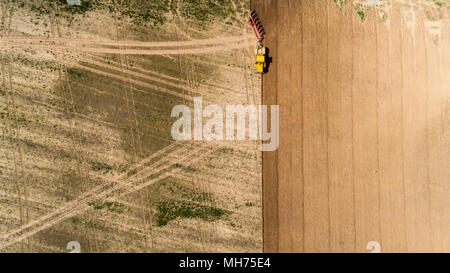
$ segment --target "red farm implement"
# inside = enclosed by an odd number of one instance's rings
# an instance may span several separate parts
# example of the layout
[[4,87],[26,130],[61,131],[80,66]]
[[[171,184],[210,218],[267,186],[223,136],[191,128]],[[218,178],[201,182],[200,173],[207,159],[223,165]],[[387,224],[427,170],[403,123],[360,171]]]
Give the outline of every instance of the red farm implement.
[[250,15],[249,22],[252,27],[259,42],[261,43],[264,38],[264,35],[265,33],[259,18],[256,13],[255,11],[252,11]]

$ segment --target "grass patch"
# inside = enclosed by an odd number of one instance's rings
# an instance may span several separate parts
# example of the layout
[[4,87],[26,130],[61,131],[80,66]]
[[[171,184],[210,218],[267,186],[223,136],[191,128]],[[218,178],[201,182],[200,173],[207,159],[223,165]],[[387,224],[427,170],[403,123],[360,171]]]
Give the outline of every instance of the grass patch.
[[113,167],[105,163],[97,162],[91,162],[91,169],[94,171],[103,171],[104,173],[105,174],[112,170],[113,168]]
[[245,206],[250,207],[256,206],[255,205],[255,204],[251,202],[247,202],[246,201]]
[[83,222],[81,220],[79,217],[73,217],[72,219],[71,217],[71,222],[75,225],[77,225]]
[[234,153],[234,149],[229,147],[223,147],[218,150],[220,152],[218,153],[232,154]]
[[196,172],[196,169],[193,167],[189,165],[190,166],[184,166],[183,164],[177,163],[174,165],[176,168],[180,168],[188,172]]
[[123,204],[119,202],[114,202],[106,201],[96,200],[94,201],[88,203],[88,204],[96,210],[101,210],[105,209],[110,212],[120,214],[124,212],[125,208],[124,204]]
[[154,27],[162,25],[168,21],[169,13],[176,14],[178,9],[184,18],[194,21],[199,24],[218,20],[222,20],[230,16],[234,16],[238,13],[245,15],[248,9],[249,1],[245,0],[235,1],[236,6],[236,10],[233,9],[232,0],[184,0],[179,2],[172,0],[129,0],[125,1],[117,0],[112,1],[108,0],[82,0],[80,5],[69,5],[66,0],[55,0],[27,1],[21,0],[18,6],[21,8],[27,7],[38,16],[48,15],[54,13],[58,17],[65,18],[70,22],[74,20],[75,15],[83,15],[90,11],[103,12],[108,12],[111,14],[117,14],[119,20],[128,20],[137,26],[145,26]]
[[66,0],[53,0],[31,1],[22,1],[24,0],[18,2],[18,8],[27,8],[33,12],[39,17],[46,15],[55,14],[56,17],[64,18],[69,22],[73,21],[76,15],[83,15],[90,11],[116,13],[119,20],[126,18],[128,19],[137,26],[152,26],[161,25],[166,22],[166,13],[169,11],[168,4],[172,0],[132,0],[124,1],[116,0],[112,1],[106,0],[81,0],[81,5],[69,5]]
[[[83,184],[85,180],[85,177],[83,177],[76,171],[72,169],[66,169],[68,170],[63,170],[59,177],[57,187],[55,188],[56,194],[62,197],[67,201],[71,200],[77,196],[83,189]],[[29,147],[34,144],[30,142],[30,143],[24,142]]]
[[73,77],[71,78],[80,78],[84,76],[85,76],[86,72],[82,70],[77,68],[68,68],[67,71],[68,75],[71,76]]
[[232,13],[234,13],[231,2],[230,0],[188,0],[182,2],[182,16],[188,19],[193,19],[201,22],[205,22],[210,20],[214,18],[219,19],[224,19]]
[[60,181],[66,186],[73,186],[78,182],[81,180],[76,171],[72,170],[67,170],[63,172],[60,178]]
[[122,16],[127,17],[131,20],[131,22],[138,26],[144,25],[145,26],[154,26],[163,25],[167,21],[166,14],[169,10],[168,6],[171,1],[151,0],[130,0],[125,2],[121,5],[113,7],[118,8],[117,12],[120,12]]
[[164,226],[168,224],[168,222],[177,218],[186,218],[190,219],[195,218],[210,222],[217,220],[228,212],[224,210],[213,206],[208,206],[199,204],[194,202],[186,201],[171,200],[167,200],[158,203],[156,216],[157,220],[157,226]]
[[183,185],[172,182],[169,185],[161,184],[170,194],[159,193],[164,196],[157,201],[155,203],[156,212],[155,213],[157,226],[166,226],[169,222],[178,218],[199,219],[210,222],[215,221],[228,214],[229,212],[223,209],[217,207],[214,203],[214,199],[211,193],[202,191],[197,189],[187,188]]
[[362,21],[364,21],[366,17],[366,5],[360,3],[356,3],[354,6],[354,8],[357,14],[358,14]]
[[339,9],[343,8],[342,7],[346,2],[346,0],[333,0]]
[[132,170],[127,173],[128,178],[129,177],[130,177],[136,174],[137,174],[138,171],[135,169]]

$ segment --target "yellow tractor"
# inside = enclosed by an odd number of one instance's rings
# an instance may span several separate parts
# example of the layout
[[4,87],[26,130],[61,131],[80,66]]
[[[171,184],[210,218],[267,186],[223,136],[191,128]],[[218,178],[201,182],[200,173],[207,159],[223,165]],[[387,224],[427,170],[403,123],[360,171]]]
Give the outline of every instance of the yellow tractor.
[[267,69],[266,54],[266,49],[264,46],[260,45],[255,49],[255,53],[256,61],[254,65],[257,73],[262,74],[266,73]]
[[258,46],[255,50],[255,54],[256,60],[255,65],[254,65],[257,73],[262,74],[266,73],[268,65],[267,64],[268,59],[266,53],[266,49],[263,44],[264,36],[265,32],[260,20],[256,13],[256,11],[252,11],[250,15],[249,22],[253,29],[258,41]]

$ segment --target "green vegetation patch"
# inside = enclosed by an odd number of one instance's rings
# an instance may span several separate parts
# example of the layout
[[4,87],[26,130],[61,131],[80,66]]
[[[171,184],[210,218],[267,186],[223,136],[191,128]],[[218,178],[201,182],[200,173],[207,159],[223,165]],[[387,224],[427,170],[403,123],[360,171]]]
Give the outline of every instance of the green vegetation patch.
[[346,2],[346,0],[333,0],[338,7],[339,8],[341,8]]
[[366,6],[362,4],[355,4],[354,8],[357,13],[361,19],[362,20],[364,20],[366,17]]
[[223,147],[219,149],[219,153],[232,154],[234,153],[234,149],[229,147]]
[[116,9],[118,8],[117,12],[123,16],[128,17],[136,25],[151,25],[155,26],[164,24],[166,21],[166,15],[169,10],[168,6],[171,1],[151,0],[129,0],[127,1],[116,1],[118,4],[111,8]]
[[113,167],[105,163],[99,162],[91,162],[91,169],[94,171],[104,171],[105,174],[113,169]]
[[[214,199],[211,193],[206,192],[196,189],[188,188],[184,185],[177,184],[172,181],[169,185],[161,184],[161,186],[167,189],[171,194],[160,199],[155,203],[156,211],[155,213],[157,226],[166,226],[169,222],[178,218],[199,219],[210,222],[215,221],[228,214],[228,211],[217,207],[214,203]],[[176,198],[173,194],[177,196]]]
[[210,21],[214,19],[224,19],[235,14],[237,12],[243,12],[242,6],[249,1],[237,1],[237,10],[233,9],[232,0],[183,0],[183,1],[169,0],[81,0],[81,5],[69,5],[66,0],[54,0],[26,1],[22,0],[18,2],[20,8],[27,7],[39,16],[51,14],[55,14],[55,16],[65,18],[72,22],[74,15],[80,14],[84,14],[89,11],[105,11],[117,16],[118,20],[128,19],[137,26],[155,26],[162,25],[167,22],[169,13],[176,14],[178,9],[184,18],[196,20],[198,22],[203,22]]
[[26,1],[22,0],[18,2],[21,9],[26,7],[39,16],[53,14],[57,17],[66,18],[69,22],[74,19],[74,15],[80,14],[82,15],[90,11],[96,11],[100,12],[104,11],[108,11],[118,16],[118,19],[127,18],[137,25],[153,25],[162,24],[167,20],[165,15],[168,11],[167,3],[172,1],[170,0],[86,0],[81,0],[79,5],[69,5],[66,0],[56,0]]
[[247,202],[246,201],[245,206],[250,207],[252,207],[256,205],[252,202]]
[[119,202],[104,201],[100,200],[96,200],[91,202],[90,202],[87,204],[95,209],[93,210],[101,210],[105,209],[110,212],[115,213],[123,213],[125,210],[125,205]]
[[[367,8],[369,1],[376,1],[374,0],[357,0],[353,2],[353,7],[355,11],[361,19],[363,21],[365,20],[366,16]],[[347,0],[333,0],[337,7],[341,10],[343,6],[349,3],[349,1]]]
[[205,221],[211,222],[219,219],[227,213],[227,211],[213,206],[202,205],[196,202],[188,201],[169,200],[165,200],[158,203],[156,217],[158,226],[165,226],[168,222],[177,218],[188,218],[190,219],[194,218],[201,219]]
[[181,10],[182,16],[188,19],[194,19],[203,22],[208,21],[212,19],[224,19],[231,14],[235,12],[232,7],[231,0],[187,0],[182,2],[182,6]]

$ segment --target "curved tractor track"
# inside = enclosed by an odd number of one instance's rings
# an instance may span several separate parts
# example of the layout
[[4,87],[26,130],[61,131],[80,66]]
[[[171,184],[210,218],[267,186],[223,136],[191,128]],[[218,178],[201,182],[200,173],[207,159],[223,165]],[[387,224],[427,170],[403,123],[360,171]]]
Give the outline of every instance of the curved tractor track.
[[[223,37],[210,39],[185,41],[155,42],[138,42],[128,41],[124,42],[120,41],[94,41],[79,39],[60,38],[18,37],[3,37],[0,41],[1,42],[0,49],[7,50],[18,48],[48,49],[62,51],[69,51],[89,53],[119,54],[132,55],[168,55],[191,54],[206,54],[232,50],[247,47],[246,41],[253,39],[251,35]],[[115,47],[117,48],[107,48],[101,46]],[[153,48],[151,49],[134,49],[139,48]]]
[[[46,109],[56,110],[68,116],[67,121],[58,121],[67,127],[73,135],[71,139],[61,138],[62,144],[56,143],[69,151],[74,148],[81,154],[73,158],[81,164],[74,164],[75,174],[94,179],[101,184],[88,185],[73,195],[71,201],[60,203],[51,203],[46,199],[30,199],[33,204],[46,205],[32,210],[40,214],[19,224],[16,215],[3,215],[10,221],[0,236],[0,252],[7,251],[27,242],[29,251],[46,247],[53,250],[62,250],[52,244],[44,245],[36,237],[52,228],[58,229],[70,218],[93,210],[89,203],[99,201],[118,201],[143,210],[142,215],[133,216],[134,211],[122,216],[132,218],[131,225],[125,220],[98,219],[113,225],[126,227],[126,233],[136,229],[151,240],[152,247],[145,246],[145,251],[153,250],[153,238],[157,238],[148,222],[145,211],[147,207],[136,198],[127,202],[123,200],[164,179],[177,176],[193,181],[194,174],[184,172],[188,167],[198,168],[195,187],[206,187],[208,192],[206,175],[213,177],[215,183],[219,180],[228,189],[237,179],[229,173],[239,173],[240,167],[231,172],[227,159],[236,158],[246,163],[250,160],[247,152],[257,149],[255,143],[232,144],[189,142],[176,142],[140,161],[136,158],[125,170],[115,170],[116,175],[106,175],[100,171],[92,171],[89,167],[89,156],[117,167],[106,152],[85,152],[81,137],[87,129],[84,125],[87,120],[103,124],[106,133],[122,129],[116,122],[102,121],[102,117],[80,109],[76,101],[78,89],[93,91],[106,101],[116,101],[122,94],[128,113],[127,126],[136,130],[132,147],[142,147],[142,134],[152,138],[160,138],[159,130],[138,131],[151,126],[143,117],[143,111],[135,110],[135,105],[145,105],[146,114],[157,114],[158,108],[141,98],[168,97],[175,101],[191,101],[194,96],[201,95],[207,103],[240,103],[246,97],[238,78],[242,70],[239,60],[231,54],[239,48],[245,55],[255,37],[247,31],[231,36],[200,40],[161,41],[155,42],[75,39],[63,37],[58,22],[54,20],[53,28],[58,30],[53,38],[5,36],[0,38],[0,52],[13,55],[23,55],[37,63],[49,61],[60,69],[58,82],[62,83],[64,94],[55,94],[55,99],[67,102],[67,106],[51,105],[39,95],[46,95],[53,99],[42,87],[41,78],[48,86],[52,79],[48,75],[48,71],[18,61],[12,64],[19,68],[13,78],[17,90],[22,97],[23,108],[39,104]],[[260,247],[259,238],[255,241],[251,233],[241,229],[231,228],[221,223],[209,223],[203,227],[196,227],[195,233],[211,241],[211,248],[215,249],[215,236],[219,236],[217,229],[226,230],[226,234],[239,232],[241,241],[244,233],[250,247]],[[160,55],[169,59],[180,56],[180,79],[158,67],[153,67],[153,58],[127,55]],[[225,87],[219,86],[214,79],[203,83],[199,81],[204,68],[220,67],[231,84]],[[89,76],[108,83],[104,85],[90,86],[88,82],[67,77],[69,67],[88,72]],[[87,234],[87,244],[103,240],[96,229],[85,228],[81,223],[82,232]],[[215,169],[202,169],[206,157],[217,157],[214,153],[220,153],[223,158],[217,161]],[[259,224],[257,217],[245,217],[250,213],[236,210],[236,218]],[[260,172],[256,162],[255,171],[248,173],[258,185]],[[45,181],[39,190],[54,182],[59,183],[61,178]],[[230,250],[239,249],[241,242],[229,242]],[[26,136],[39,134],[25,127]],[[109,147],[118,140],[113,139],[101,147]],[[233,57],[232,61],[222,62],[222,56]],[[36,74],[32,79],[24,80],[31,71]],[[227,201],[219,204],[227,210],[229,201],[227,196]],[[134,61],[138,58],[141,62],[133,62],[134,66],[130,66],[128,58]],[[198,58],[194,55],[217,53]],[[135,103],[133,91],[140,95]],[[43,144],[54,148],[48,139]],[[36,167],[46,164],[37,160]],[[163,147],[167,144],[168,139],[160,139],[164,142]],[[246,193],[250,184],[244,184]],[[113,57],[101,54],[118,54]],[[134,151],[143,157],[142,151]],[[56,174],[60,170],[50,168]],[[225,171],[228,175],[216,175]],[[179,236],[185,236],[183,228]],[[113,136],[120,140],[120,134]],[[39,50],[38,54],[29,49]],[[119,109],[126,112],[121,104]],[[44,54],[52,51],[57,54]],[[251,197],[247,194],[244,201]],[[30,96],[33,100],[25,101]],[[230,35],[223,32],[219,35]],[[238,64],[232,67],[229,63]],[[257,152],[253,155],[258,158]]]

